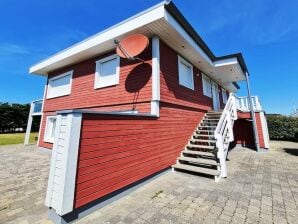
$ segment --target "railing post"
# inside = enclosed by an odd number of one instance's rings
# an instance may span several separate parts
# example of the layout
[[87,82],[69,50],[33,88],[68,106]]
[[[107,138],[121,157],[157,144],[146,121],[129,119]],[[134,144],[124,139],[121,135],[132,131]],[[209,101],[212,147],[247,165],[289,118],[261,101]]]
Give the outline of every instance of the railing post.
[[34,110],[34,106],[35,106],[34,102],[31,102],[30,107],[30,109],[28,119],[26,131],[24,142],[24,145],[28,145],[29,143],[31,130],[32,126],[33,118],[32,114]]
[[222,135],[217,135],[216,137],[217,141],[216,144],[218,149],[217,156],[219,160],[220,164],[220,177],[225,177],[223,178],[227,177],[227,170],[225,154],[224,149],[224,140]]

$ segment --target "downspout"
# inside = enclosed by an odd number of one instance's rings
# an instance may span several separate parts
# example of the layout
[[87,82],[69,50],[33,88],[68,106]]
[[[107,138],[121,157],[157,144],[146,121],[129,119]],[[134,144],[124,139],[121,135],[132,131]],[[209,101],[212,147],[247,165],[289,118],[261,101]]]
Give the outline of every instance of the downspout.
[[159,38],[156,36],[155,35],[152,39],[152,91],[151,110],[151,115],[158,117],[159,117],[159,113],[160,105],[159,106],[160,98],[160,45]]
[[252,100],[251,96],[250,85],[249,79],[248,72],[245,73],[246,77],[247,91],[248,92],[249,104],[252,120],[254,136],[255,140],[255,144],[257,151],[258,153],[260,148],[259,144],[259,141],[257,127],[256,122],[255,113]]

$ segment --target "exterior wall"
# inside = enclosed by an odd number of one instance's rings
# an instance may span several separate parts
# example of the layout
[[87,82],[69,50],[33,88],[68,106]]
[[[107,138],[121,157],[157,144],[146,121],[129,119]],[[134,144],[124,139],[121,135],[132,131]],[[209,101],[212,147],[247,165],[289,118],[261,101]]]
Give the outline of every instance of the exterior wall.
[[43,141],[43,137],[47,113],[49,114],[59,110],[78,109],[84,109],[100,111],[138,110],[139,112],[148,113],[150,112],[150,102],[152,97],[151,76],[152,71],[151,64],[152,57],[151,54],[151,44],[139,57],[145,60],[145,63],[137,62],[131,62],[125,59],[120,59],[120,81],[118,85],[106,87],[107,88],[94,89],[95,71],[96,61],[107,56],[116,53],[114,52],[100,56],[60,70],[52,72],[49,76],[50,78],[68,71],[73,70],[73,75],[71,91],[70,95],[58,97],[50,99],[45,99],[43,111],[45,115],[41,125],[41,139],[39,146],[48,148],[52,148],[52,144],[47,143]]
[[234,144],[240,144],[243,146],[248,146],[253,147],[254,145],[254,136],[253,131],[252,122],[245,119],[239,119],[234,122],[233,132],[234,130]]
[[265,148],[265,144],[264,139],[263,131],[261,122],[260,113],[256,112],[258,113],[255,113],[256,120],[258,133],[259,142],[260,148]]
[[160,81],[161,95],[161,101],[164,102],[171,103],[208,111],[208,110],[212,110],[212,98],[203,95],[203,91],[202,76],[200,70],[193,66],[194,78],[194,90],[188,88],[180,85],[179,86],[178,66],[178,56],[176,52],[164,43],[161,40],[160,47],[160,63],[161,77]]
[[146,177],[172,165],[184,147],[195,128],[204,115],[204,111],[197,110],[169,104],[165,103],[161,103],[160,118],[148,118],[132,116],[132,117],[123,116],[95,115],[87,114],[83,116],[77,175],[77,180],[75,198],[75,207],[77,208],[99,198]]
[[[239,112],[238,110],[238,120],[235,122],[234,127],[234,135],[235,141],[233,141],[237,144],[241,144],[249,146],[254,146],[254,138],[252,122],[247,120],[247,119],[251,119],[251,116],[249,112]],[[262,126],[259,112],[255,112],[256,122],[258,134],[258,137],[260,148],[265,148],[265,144],[264,139]]]

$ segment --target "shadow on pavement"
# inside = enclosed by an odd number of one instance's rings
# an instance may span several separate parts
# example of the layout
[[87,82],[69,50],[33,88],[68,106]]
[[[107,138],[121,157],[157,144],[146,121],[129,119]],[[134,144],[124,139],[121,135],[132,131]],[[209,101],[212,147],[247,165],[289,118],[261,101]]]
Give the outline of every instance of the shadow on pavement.
[[283,148],[284,151],[289,154],[294,156],[298,156],[298,148]]

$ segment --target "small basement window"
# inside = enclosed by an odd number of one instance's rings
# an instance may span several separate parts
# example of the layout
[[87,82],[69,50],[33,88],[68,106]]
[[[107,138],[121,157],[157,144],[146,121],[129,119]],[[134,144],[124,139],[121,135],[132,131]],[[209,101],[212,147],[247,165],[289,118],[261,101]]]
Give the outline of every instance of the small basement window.
[[120,58],[116,54],[96,61],[95,83],[94,87],[95,89],[110,86],[119,84],[120,63]]
[[202,74],[203,91],[203,93],[205,96],[212,97],[211,81],[210,78],[209,79],[206,75]]
[[193,66],[185,60],[182,57],[178,56],[178,66],[179,80],[179,84],[188,88],[194,90],[193,70]]
[[225,103],[226,105],[227,101],[227,91],[226,90],[222,88],[222,95],[223,103]]
[[54,143],[54,138],[56,126],[56,116],[48,116],[47,118],[45,131],[44,136],[44,141],[47,142]]

